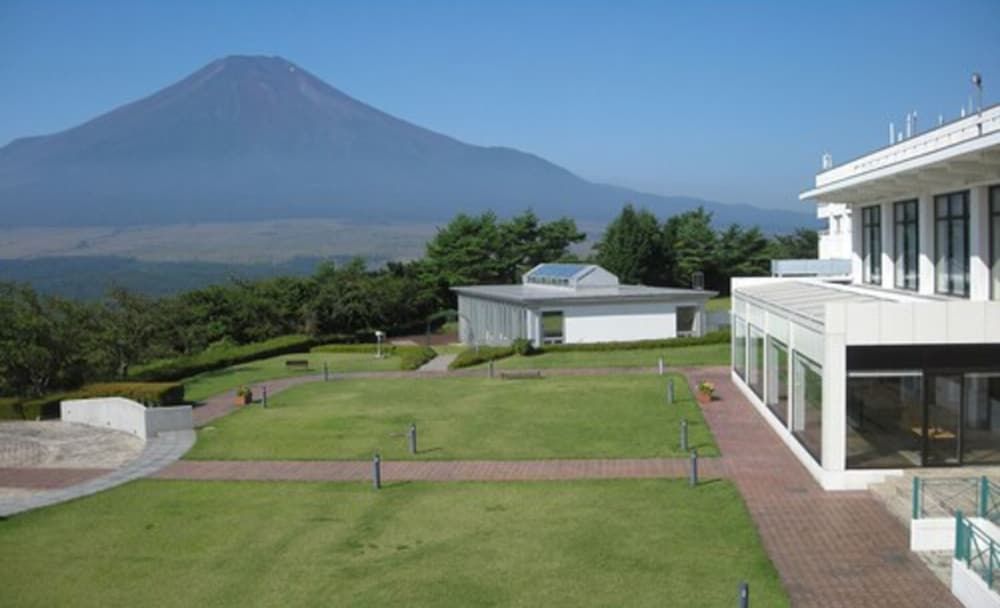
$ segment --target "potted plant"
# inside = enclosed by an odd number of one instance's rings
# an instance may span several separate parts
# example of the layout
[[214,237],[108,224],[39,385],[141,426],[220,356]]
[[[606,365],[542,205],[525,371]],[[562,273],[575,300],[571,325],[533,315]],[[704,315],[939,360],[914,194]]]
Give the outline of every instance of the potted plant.
[[698,383],[696,396],[699,403],[703,404],[707,404],[712,401],[715,389],[715,385],[713,383],[706,381],[702,381]]
[[246,386],[242,386],[236,391],[235,404],[237,406],[252,404],[253,396],[252,390]]

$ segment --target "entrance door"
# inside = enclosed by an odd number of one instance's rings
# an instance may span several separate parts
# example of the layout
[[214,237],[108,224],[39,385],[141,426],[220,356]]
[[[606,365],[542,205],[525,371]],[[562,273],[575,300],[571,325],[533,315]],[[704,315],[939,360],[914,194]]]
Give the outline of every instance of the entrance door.
[[960,452],[963,391],[963,376],[959,374],[929,374],[928,384],[925,421],[923,431],[925,441],[924,466],[935,466],[956,465],[960,464]]

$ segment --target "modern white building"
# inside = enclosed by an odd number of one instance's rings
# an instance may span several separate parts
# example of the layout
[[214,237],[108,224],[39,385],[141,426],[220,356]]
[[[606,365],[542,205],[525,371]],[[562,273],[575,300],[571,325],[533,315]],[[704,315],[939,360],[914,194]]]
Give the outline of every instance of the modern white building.
[[462,343],[473,345],[506,345],[519,338],[529,339],[535,346],[558,343],[590,343],[672,338],[687,335],[702,335],[705,324],[705,302],[718,293],[704,290],[664,288],[620,284],[617,277],[599,266],[587,264],[549,264],[539,264],[523,276],[521,285],[503,285],[461,286],[452,289],[458,294],[459,336]]
[[814,187],[799,197],[817,203],[832,225],[820,244],[821,258],[850,258],[850,279],[846,282],[798,278],[752,278],[732,280],[733,379],[825,489],[857,489],[907,468],[1000,465],[1000,106],[994,106],[818,173]]

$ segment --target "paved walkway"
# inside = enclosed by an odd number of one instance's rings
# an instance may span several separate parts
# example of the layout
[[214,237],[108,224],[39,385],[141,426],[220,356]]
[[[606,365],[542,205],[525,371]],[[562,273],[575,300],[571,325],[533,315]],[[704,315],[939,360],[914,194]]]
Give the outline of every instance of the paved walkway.
[[[382,478],[385,482],[402,481],[484,481],[551,480],[630,478],[686,478],[689,473],[689,460],[683,459],[600,459],[501,461],[382,461]],[[366,461],[178,461],[155,476],[163,479],[289,481],[350,481],[371,480],[372,464]],[[723,476],[723,467],[719,458],[704,458],[699,461],[699,474],[705,478]]]
[[68,487],[80,483],[105,475],[113,471],[113,469],[97,468],[12,467],[1,467],[0,472],[0,488],[19,488],[35,490],[44,490]]
[[445,372],[449,371],[449,366],[456,358],[458,354],[440,354],[435,357],[419,368],[417,371],[422,372]]
[[828,492],[823,490],[730,381],[728,368],[699,369],[696,377],[715,382],[720,399],[703,410],[722,453],[727,476],[735,481],[760,532],[765,548],[776,566],[795,607],[871,607],[944,608],[961,606],[948,590],[908,548],[909,532],[868,492]]
[[[63,487],[58,486],[54,488],[28,494],[0,497],[0,517],[6,517],[26,511],[90,495],[125,483],[143,477],[149,476],[177,460],[194,445],[196,437],[194,430],[161,433],[147,441],[139,457],[120,468],[83,482]],[[32,475],[45,476],[44,469],[30,469]],[[10,476],[24,474],[7,471]]]

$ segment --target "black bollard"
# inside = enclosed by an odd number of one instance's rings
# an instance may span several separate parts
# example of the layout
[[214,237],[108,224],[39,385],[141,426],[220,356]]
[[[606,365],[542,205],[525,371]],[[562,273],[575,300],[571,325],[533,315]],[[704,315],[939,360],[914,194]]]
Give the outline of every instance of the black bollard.
[[675,389],[674,378],[669,378],[667,386],[667,403],[672,405],[675,401]]
[[264,408],[268,408],[267,393],[267,387],[265,384],[262,388],[262,404]]
[[409,452],[414,455],[417,453],[417,430],[415,424],[411,424],[409,430],[408,434]]
[[690,468],[689,485],[693,487],[698,485],[698,458],[696,450],[691,450],[690,455]]
[[744,581],[745,582],[741,582],[739,592],[739,608],[749,608],[749,587],[748,583]]
[[378,453],[376,453],[373,458],[373,467],[372,471],[373,475],[373,487],[377,490],[381,488],[381,461],[380,457]]
[[324,361],[324,381],[329,381],[329,370],[328,363]]
[[686,420],[682,418],[680,426],[680,447],[681,451],[688,451],[688,424]]

